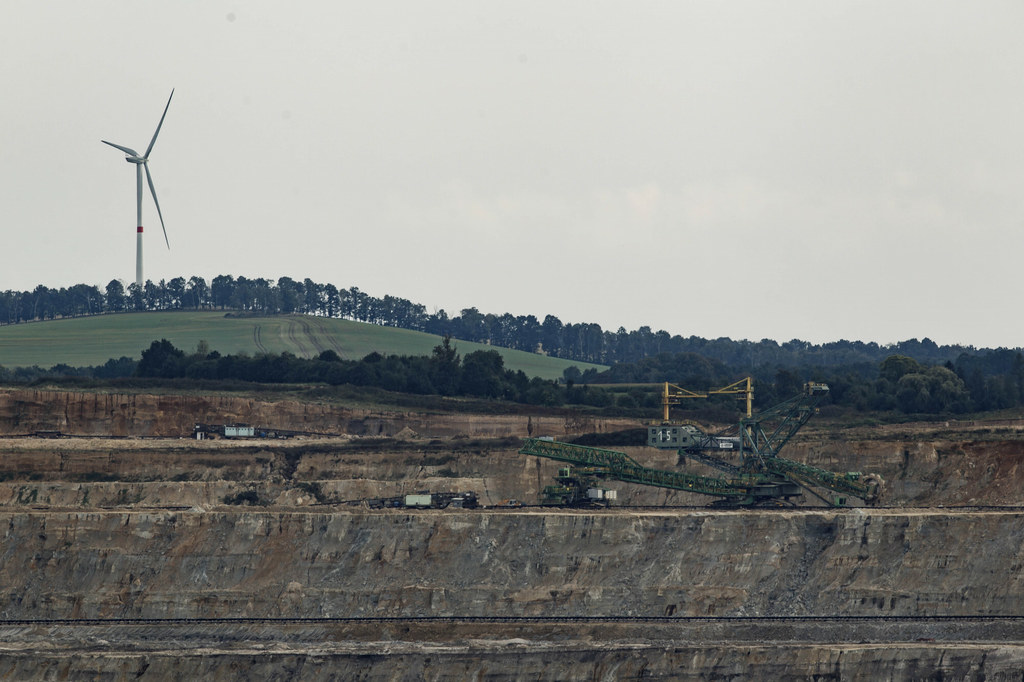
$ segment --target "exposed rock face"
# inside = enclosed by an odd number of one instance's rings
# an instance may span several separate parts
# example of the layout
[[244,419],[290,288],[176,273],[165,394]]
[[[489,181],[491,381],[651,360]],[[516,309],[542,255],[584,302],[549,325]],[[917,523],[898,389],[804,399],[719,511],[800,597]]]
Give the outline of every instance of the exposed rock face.
[[[51,506],[209,506],[221,503],[224,497],[242,490],[256,491],[262,504],[296,506],[405,494],[420,490],[476,492],[486,504],[497,504],[512,497],[531,504],[557,471],[559,462],[518,455],[519,439],[386,440],[345,437],[320,439],[228,441],[104,439],[0,439],[0,505],[41,504]],[[1024,443],[1016,440],[962,442],[938,440],[915,443],[901,440],[867,440],[841,444],[808,440],[793,443],[787,452],[790,457],[836,471],[857,470],[879,474],[886,480],[880,505],[890,506],[1017,505],[1024,480]],[[707,505],[707,497],[664,489],[620,483],[608,483],[619,492],[619,505]],[[675,452],[628,446],[621,449],[646,465],[661,469],[679,468]],[[715,474],[688,462],[684,470]],[[820,503],[809,494],[803,504]]]
[[440,414],[376,411],[285,400],[270,402],[230,396],[196,396],[94,393],[32,390],[0,390],[0,435],[30,434],[40,431],[56,431],[77,435],[152,437],[179,437],[191,435],[195,423],[222,424],[240,423],[323,434],[347,434],[365,436],[394,436],[406,429],[419,436],[433,438],[461,436],[488,437],[527,436],[530,431],[540,434],[561,435],[568,433],[609,431],[636,425],[632,420],[601,419],[536,415],[477,415],[454,412]]
[[410,647],[391,642],[379,642],[372,651],[337,651],[325,646],[312,653],[289,651],[287,645],[276,644],[215,653],[171,647],[156,651],[127,651],[111,656],[101,651],[64,656],[45,649],[0,656],[0,675],[6,679],[157,679],[161,680],[282,679],[318,682],[351,679],[368,681],[417,680],[461,682],[465,680],[555,680],[571,682],[634,680],[675,680],[711,682],[743,680],[942,680],[1017,681],[1024,666],[1024,651],[1020,646],[993,644],[981,645],[863,644],[845,645],[749,644],[708,648],[685,643],[666,642],[647,646],[606,644],[598,651],[585,641],[566,646],[524,645],[524,640],[498,641],[456,646]]
[[105,618],[418,616],[573,616],[898,615],[902,616],[1009,615],[1024,613],[1024,513],[963,514],[884,512],[667,512],[601,513],[441,510],[413,513],[395,511],[314,513],[277,512],[40,512],[0,514],[7,551],[0,573],[7,597],[4,618],[101,617]]
[[[105,395],[33,391],[0,391],[0,435],[47,430],[98,436],[90,439],[0,438],[0,678],[192,679],[230,677],[332,680],[357,670],[361,679],[922,679],[1017,679],[1024,664],[1024,623],[993,618],[1024,612],[1024,510],[937,510],[938,505],[1018,505],[1024,476],[1020,426],[979,425],[884,430],[808,431],[788,446],[786,456],[830,470],[876,472],[886,479],[885,508],[718,511],[703,509],[618,509],[590,512],[552,509],[376,510],[343,502],[420,491],[476,491],[485,505],[515,498],[531,503],[559,463],[518,455],[518,437],[617,431],[635,423],[546,416],[387,413],[226,397]],[[416,617],[437,616],[648,616],[674,619],[652,624],[412,624],[401,622],[282,624],[15,624],[16,619]],[[281,441],[186,440],[194,422],[242,422],[342,436]],[[685,622],[681,618],[773,616],[989,617],[978,621]],[[708,498],[616,482],[620,505],[707,504]],[[655,469],[680,467],[674,452],[617,446]]]

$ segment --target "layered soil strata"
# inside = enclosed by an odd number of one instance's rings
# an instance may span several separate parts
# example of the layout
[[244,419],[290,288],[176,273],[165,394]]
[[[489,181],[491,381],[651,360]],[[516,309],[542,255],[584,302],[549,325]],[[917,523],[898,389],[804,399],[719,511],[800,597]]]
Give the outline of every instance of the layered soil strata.
[[[350,410],[336,406],[188,396],[98,395],[68,392],[0,391],[0,465],[0,675],[20,679],[191,679],[229,677],[292,679],[921,679],[1017,679],[1024,664],[1024,621],[998,618],[1024,613],[1024,509],[965,509],[959,505],[1020,507],[1024,442],[1018,421],[941,423],[837,430],[811,425],[787,447],[786,456],[829,470],[875,472],[887,480],[881,508],[714,511],[702,508],[622,508],[631,505],[707,505],[707,497],[618,483],[620,508],[594,511],[502,507],[480,510],[376,510],[358,501],[419,491],[475,491],[485,505],[498,506],[513,498],[532,503],[559,463],[518,455],[519,439],[531,433],[564,438],[636,427],[630,420],[587,420],[577,416],[434,414]],[[277,441],[187,440],[195,422],[260,424],[329,436]],[[709,473],[669,452],[612,445],[651,467]],[[573,622],[422,622],[422,616],[588,618]],[[47,439],[12,436],[37,430],[92,437]],[[667,619],[643,624],[601,619],[621,616]],[[305,623],[240,621],[254,618],[305,618]],[[810,617],[806,620],[763,621],[770,616]]]
[[1023,548],[1024,512],[983,513],[826,511],[782,512],[600,512],[514,510],[409,512],[389,510],[322,513],[271,511],[221,512],[0,512],[6,551],[0,574],[6,592],[0,613],[5,619],[100,618],[525,616],[983,616],[1024,614]]
[[[192,439],[0,438],[0,506],[97,507],[212,507],[244,492],[254,504],[290,507],[338,504],[370,498],[395,496],[422,491],[474,491],[486,505],[496,505],[511,498],[533,504],[561,466],[558,462],[517,454],[521,441],[517,438],[374,438],[342,436],[329,438],[197,441]],[[1020,505],[1024,475],[1024,442],[1014,434],[997,439],[958,440],[924,436],[888,435],[844,441],[822,433],[809,433],[787,447],[786,456],[825,469],[879,474],[886,482],[876,506],[895,507],[913,506]],[[608,486],[618,491],[618,505],[708,505],[709,498],[683,492],[609,481]],[[717,472],[689,462],[679,463],[676,452],[616,446],[647,466],[717,476]],[[808,494],[800,504],[816,506],[821,502]]]
[[921,680],[934,679],[1002,681],[1019,680],[1024,658],[1022,646],[993,643],[936,645],[926,643],[815,645],[784,643],[707,646],[678,642],[603,642],[599,649],[590,641],[554,645],[523,640],[476,640],[466,644],[452,644],[445,641],[421,644],[384,641],[335,646],[319,642],[308,645],[275,644],[183,650],[179,643],[155,650],[112,650],[108,647],[62,653],[50,647],[0,653],[0,676],[11,679],[156,679],[160,680],[289,679],[317,682],[352,678],[369,682],[399,680],[461,681],[466,680],[556,680],[574,682],[633,680],[696,680],[713,682],[755,679],[802,679],[820,681],[861,680]]
[[0,390],[0,435],[29,435],[39,432],[59,432],[64,434],[133,437],[183,437],[192,435],[194,424],[244,424],[320,434],[390,437],[403,433],[435,438],[461,437],[524,437],[529,434],[563,435],[570,433],[611,431],[637,425],[631,420],[585,417],[569,411],[551,414],[471,414],[460,411],[460,400],[446,401],[446,411],[428,412],[351,408],[329,403],[314,403],[291,400],[258,400],[230,395],[151,395],[136,393],[95,393],[49,390]]

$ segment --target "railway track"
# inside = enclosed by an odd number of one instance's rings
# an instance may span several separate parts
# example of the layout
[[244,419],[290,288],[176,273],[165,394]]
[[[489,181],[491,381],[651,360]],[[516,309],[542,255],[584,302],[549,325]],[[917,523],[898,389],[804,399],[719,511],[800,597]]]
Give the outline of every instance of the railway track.
[[[788,507],[743,507],[738,510],[771,512],[776,511],[826,510],[847,511],[859,510],[866,511],[930,511],[979,512],[983,511],[1004,512],[1024,512],[1024,505],[931,505],[919,506],[897,505],[881,505],[857,507],[835,507],[824,505],[803,505]],[[641,506],[631,507],[619,506],[614,509],[656,509],[661,508],[703,510],[722,510],[726,511],[738,508],[699,506]]]
[[[988,513],[995,514],[1024,513],[1024,506],[902,507],[854,507],[839,508],[823,506],[809,506],[782,508],[743,507],[739,508],[712,508],[705,506],[619,506],[608,508],[594,509],[533,505],[525,505],[517,507],[495,506],[483,506],[473,509],[467,508],[437,509],[433,508],[401,507],[371,508],[373,512],[413,514],[422,513],[506,513],[546,511],[563,511],[605,514],[619,512],[644,511],[686,511],[724,513],[735,512],[770,514],[831,511],[840,512],[916,512],[945,513]],[[103,504],[86,507],[51,506],[40,504],[0,506],[0,511],[37,512],[61,512],[85,509],[119,513],[130,512],[186,512],[194,509],[195,505],[117,505]],[[254,513],[281,513],[306,512],[327,513],[340,508],[359,508],[360,502],[347,501],[304,504],[300,507],[267,507],[231,506],[229,510]],[[204,507],[204,511],[223,513],[225,509],[221,504],[213,507]]]
[[745,625],[768,624],[782,624],[903,623],[907,624],[942,623],[970,624],[987,623],[1024,624],[1024,615],[995,614],[991,615],[943,615],[922,616],[900,615],[800,616],[382,616],[356,617],[232,617],[158,618],[63,618],[41,619],[0,619],[0,627],[45,626],[146,626],[165,625],[170,626],[193,625],[331,625],[360,624],[499,624],[522,625],[565,624],[686,624]]
[[[1013,505],[913,506],[832,507],[827,505],[778,507],[716,507],[704,505],[620,505],[594,508],[531,504],[525,504],[516,506],[498,505],[482,505],[475,509],[441,510],[445,511],[490,512],[498,511],[509,512],[520,510],[536,511],[541,510],[565,510],[583,512],[652,511],[685,511],[744,512],[779,513],[799,511],[853,511],[858,510],[866,512],[878,511],[913,512],[929,511],[938,513],[943,512],[961,513],[966,512],[997,512],[1006,513],[1019,512],[1024,513],[1024,505]],[[352,500],[335,503],[326,503],[310,505],[322,507],[357,506],[367,500]],[[390,509],[408,512],[421,511],[439,511],[412,507],[395,507]]]

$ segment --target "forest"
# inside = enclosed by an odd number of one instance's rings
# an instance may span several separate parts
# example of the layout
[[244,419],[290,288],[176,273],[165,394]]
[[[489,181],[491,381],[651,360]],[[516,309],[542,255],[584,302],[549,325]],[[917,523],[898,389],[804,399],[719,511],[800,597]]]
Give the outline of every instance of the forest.
[[[821,345],[800,341],[710,339],[674,335],[645,326],[633,331],[608,331],[593,323],[564,323],[555,316],[485,314],[469,307],[450,317],[443,309],[429,314],[423,305],[393,296],[374,297],[357,289],[283,277],[276,281],[221,275],[208,282],[202,277],[179,278],[138,286],[113,280],[104,288],[81,284],[66,288],[0,292],[0,324],[10,324],[108,313],[188,309],[239,311],[249,314],[302,314],[335,317],[426,332],[447,338],[430,358],[372,356],[353,362],[327,356],[306,360],[287,355],[254,357],[224,356],[208,351],[180,355],[154,371],[145,351],[140,362],[118,357],[99,367],[0,368],[0,381],[25,381],[57,376],[123,377],[132,375],[268,382],[311,381],[365,385],[412,393],[490,397],[534,404],[580,404],[600,406],[649,407],[651,390],[586,388],[592,384],[648,384],[667,381],[698,389],[725,385],[744,375],[755,377],[757,402],[763,406],[790,396],[806,379],[830,383],[832,403],[861,411],[898,411],[908,414],[958,414],[1024,406],[1024,360],[1019,349],[979,349],[969,346],[940,346],[925,337],[892,344],[842,340]],[[459,359],[453,340],[459,339],[612,366],[606,371],[567,369],[562,382],[545,382],[506,370],[498,353],[476,352]],[[444,364],[437,354],[443,349],[454,355]]]

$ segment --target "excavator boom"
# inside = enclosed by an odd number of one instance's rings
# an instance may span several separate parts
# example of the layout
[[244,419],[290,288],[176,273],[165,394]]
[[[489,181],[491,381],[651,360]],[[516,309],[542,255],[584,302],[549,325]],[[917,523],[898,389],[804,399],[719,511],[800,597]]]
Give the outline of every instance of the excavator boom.
[[[846,505],[846,494],[871,503],[878,498],[882,482],[878,476],[855,473],[837,473],[780,457],[779,453],[816,411],[816,405],[828,394],[829,386],[819,383],[807,383],[802,393],[753,417],[742,418],[736,426],[714,435],[705,434],[693,424],[663,423],[649,428],[648,445],[677,450],[678,454],[722,471],[726,476],[712,477],[646,467],[624,453],[543,439],[528,438],[518,453],[557,460],[576,465],[562,476],[563,489],[580,489],[586,480],[593,481],[594,477],[698,493],[718,497],[720,504],[743,506],[800,496],[802,488],[832,506]],[[716,392],[744,392],[748,397],[753,391],[748,379]],[[666,411],[669,397],[707,397],[700,394],[671,393],[665,385]],[[823,489],[838,494],[830,499],[816,489]],[[727,461],[725,455],[738,456],[738,464]]]
[[624,453],[544,439],[525,439],[519,454],[530,455],[552,459],[573,464],[580,468],[580,474],[644,485],[698,493],[718,497],[734,505],[749,505],[768,499],[783,498],[799,494],[799,489],[787,481],[773,481],[761,476],[749,476],[733,479],[717,478],[679,472],[655,469],[643,466]]
[[828,489],[837,493],[851,495],[872,503],[878,497],[881,480],[877,475],[863,475],[858,472],[836,473],[777,456],[765,459],[767,471],[786,477],[804,487],[819,487]]

